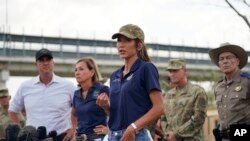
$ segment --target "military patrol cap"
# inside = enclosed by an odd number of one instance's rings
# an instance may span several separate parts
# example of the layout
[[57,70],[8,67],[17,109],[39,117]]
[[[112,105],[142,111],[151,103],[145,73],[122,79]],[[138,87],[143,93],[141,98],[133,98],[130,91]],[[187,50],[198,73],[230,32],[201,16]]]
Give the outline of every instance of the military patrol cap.
[[45,48],[44,48],[40,49],[40,50],[36,52],[36,60],[38,60],[42,57],[46,56],[50,58],[51,60],[53,57],[52,52],[49,50]]
[[0,98],[6,96],[10,96],[8,92],[8,90],[6,86],[4,85],[6,84],[0,84]]
[[186,66],[185,60],[183,59],[170,59],[167,66],[166,70],[177,70],[182,68]]
[[129,24],[122,26],[119,30],[119,32],[112,35],[112,39],[114,39],[118,38],[119,35],[122,35],[130,39],[137,39],[137,38],[144,42],[144,33],[142,29],[138,26],[133,24]]
[[219,65],[219,55],[224,52],[230,52],[234,54],[238,59],[239,57],[240,62],[239,63],[239,68],[241,69],[247,64],[248,60],[248,56],[246,51],[241,47],[240,46],[228,43],[224,43],[220,45],[220,47],[213,49],[212,48],[209,52],[209,55],[213,63],[217,65],[218,67]]

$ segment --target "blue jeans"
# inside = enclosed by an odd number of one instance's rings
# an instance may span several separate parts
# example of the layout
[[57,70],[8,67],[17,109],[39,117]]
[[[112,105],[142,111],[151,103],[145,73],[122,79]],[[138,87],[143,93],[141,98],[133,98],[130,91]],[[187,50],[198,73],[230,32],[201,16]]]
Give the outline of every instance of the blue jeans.
[[[125,131],[126,130],[119,130],[117,131],[109,131],[108,137],[108,141],[120,141],[120,140],[123,135]],[[151,141],[152,138],[151,137],[147,130],[148,129],[142,129],[142,131],[141,129],[137,135],[136,133],[136,139],[134,140],[139,141]]]

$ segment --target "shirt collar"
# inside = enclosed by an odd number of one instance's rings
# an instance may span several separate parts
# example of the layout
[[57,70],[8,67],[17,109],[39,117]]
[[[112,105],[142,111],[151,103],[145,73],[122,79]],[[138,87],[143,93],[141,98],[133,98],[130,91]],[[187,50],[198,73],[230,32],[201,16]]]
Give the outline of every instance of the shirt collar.
[[179,86],[175,87],[176,92],[177,91],[186,92],[187,91],[190,84],[190,82],[186,82],[188,83],[186,85],[182,87],[177,87]]
[[[91,93],[93,89],[94,90],[98,89],[98,88],[101,84],[98,82],[96,82],[89,88],[88,93]],[[80,98],[81,98],[81,93],[83,90],[80,86],[79,93],[78,95],[75,95]]]
[[[143,62],[144,61],[139,58],[137,58],[137,59],[133,65],[132,66],[129,73],[127,74],[129,74],[136,71],[142,64]],[[122,68],[120,68],[118,75],[117,73],[118,77],[120,77],[121,79],[123,71],[125,66],[122,66]]]
[[[60,82],[60,81],[57,76],[53,73],[52,75],[52,79],[50,83],[56,83]],[[43,83],[41,82],[39,77],[41,76],[39,75],[34,78],[35,79],[34,84]]]
[[240,74],[240,70],[238,70],[234,75],[232,80],[228,82],[226,80],[226,76],[224,76],[223,82],[224,84],[228,84],[234,82],[240,82],[241,77]]

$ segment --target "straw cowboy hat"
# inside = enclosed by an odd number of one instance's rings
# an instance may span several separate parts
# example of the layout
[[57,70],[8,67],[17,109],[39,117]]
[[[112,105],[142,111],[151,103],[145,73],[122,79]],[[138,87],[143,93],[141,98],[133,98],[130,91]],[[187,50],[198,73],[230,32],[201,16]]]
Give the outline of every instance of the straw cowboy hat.
[[218,67],[219,65],[219,55],[224,52],[230,52],[234,54],[238,59],[239,57],[240,62],[239,63],[239,68],[241,69],[247,64],[248,60],[248,56],[246,51],[241,47],[237,45],[226,43],[222,44],[220,47],[213,49],[212,48],[209,52],[209,55],[213,63],[217,65]]

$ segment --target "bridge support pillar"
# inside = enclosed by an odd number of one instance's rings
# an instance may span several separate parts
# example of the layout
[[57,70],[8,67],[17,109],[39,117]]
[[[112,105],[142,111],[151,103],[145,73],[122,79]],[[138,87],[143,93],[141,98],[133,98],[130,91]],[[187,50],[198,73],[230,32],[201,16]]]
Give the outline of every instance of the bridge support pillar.
[[9,70],[0,70],[0,81],[1,85],[6,87],[6,82],[9,78],[10,74]]

